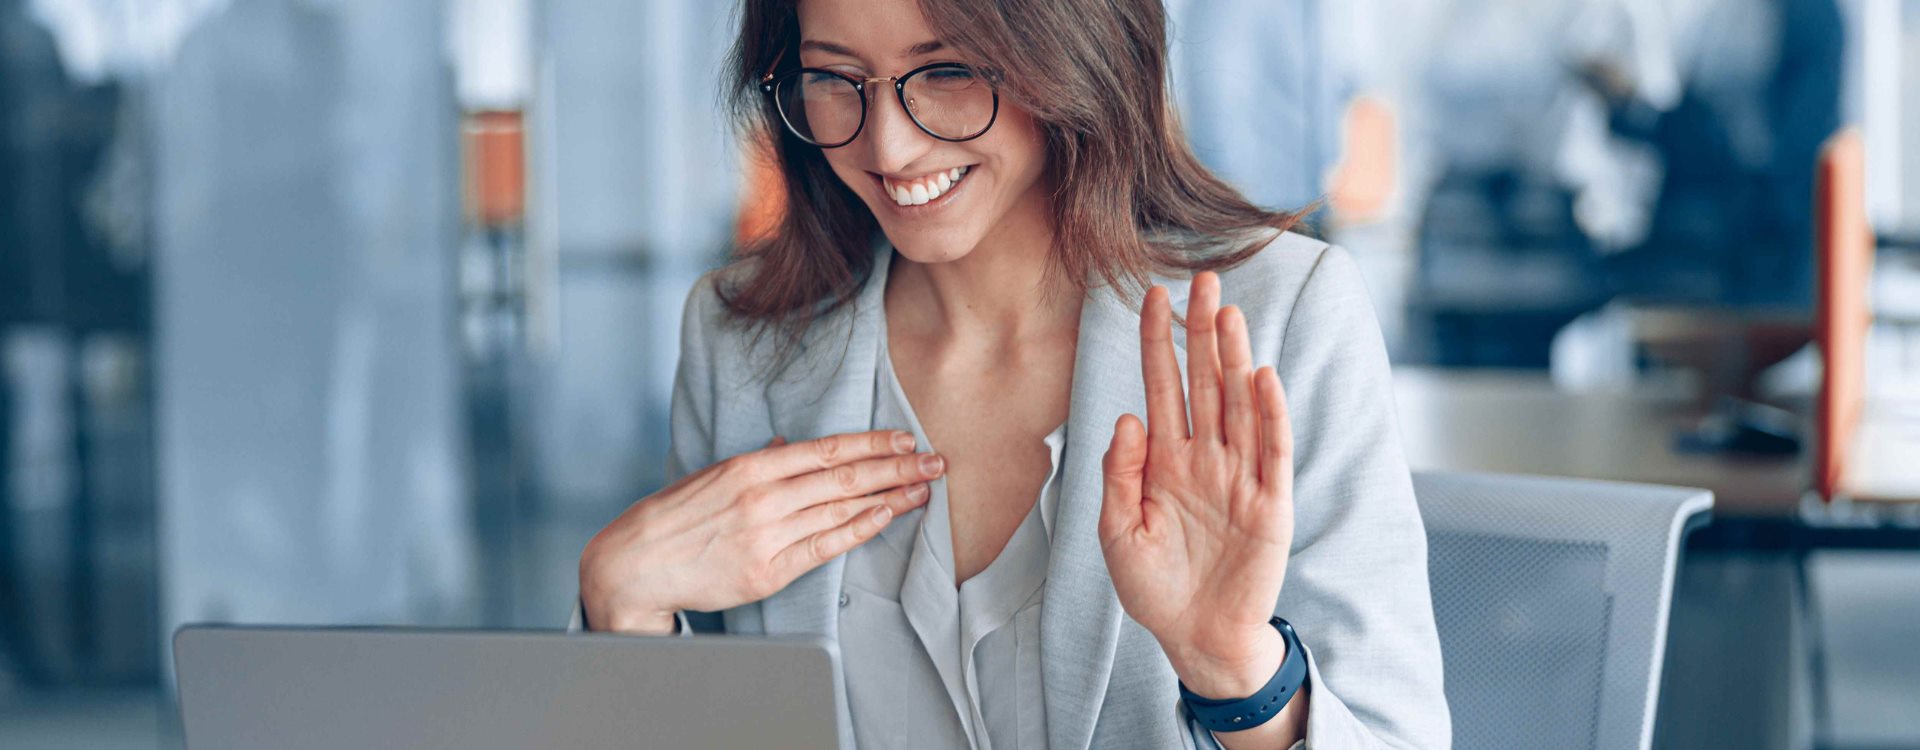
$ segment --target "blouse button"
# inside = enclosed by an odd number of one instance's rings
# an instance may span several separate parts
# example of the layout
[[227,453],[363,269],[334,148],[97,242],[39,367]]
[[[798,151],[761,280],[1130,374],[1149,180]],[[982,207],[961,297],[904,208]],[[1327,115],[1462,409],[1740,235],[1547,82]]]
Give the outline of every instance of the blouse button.
[[848,606],[850,602],[850,596],[844,591],[840,593],[838,603],[839,607],[844,608]]

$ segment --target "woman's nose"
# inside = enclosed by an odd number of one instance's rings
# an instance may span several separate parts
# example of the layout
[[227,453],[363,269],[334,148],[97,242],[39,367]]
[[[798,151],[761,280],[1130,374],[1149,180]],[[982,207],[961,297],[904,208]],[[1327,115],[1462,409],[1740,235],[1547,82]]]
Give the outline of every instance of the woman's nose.
[[872,94],[864,138],[876,171],[891,174],[898,174],[923,155],[936,141],[919,128],[902,105],[891,80],[874,80],[869,82],[867,88]]

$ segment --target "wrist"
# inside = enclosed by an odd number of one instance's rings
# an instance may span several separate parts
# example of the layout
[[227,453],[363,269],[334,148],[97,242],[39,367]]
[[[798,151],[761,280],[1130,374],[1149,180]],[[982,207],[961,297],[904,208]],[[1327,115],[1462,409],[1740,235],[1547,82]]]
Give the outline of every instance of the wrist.
[[1276,616],[1270,619],[1270,625],[1281,635],[1285,652],[1280,663],[1262,685],[1249,692],[1242,687],[1212,688],[1233,691],[1225,697],[1211,697],[1197,692],[1183,681],[1180,692],[1182,704],[1190,718],[1211,732],[1229,732],[1234,739],[1224,744],[1228,747],[1284,747],[1305,737],[1309,672],[1306,656],[1294,629],[1283,619]]
[[610,627],[602,628],[596,627],[592,630],[638,635],[674,635],[678,628],[678,619],[675,612],[667,612],[651,611],[643,614],[635,614],[623,616],[617,615],[612,618]]
[[666,635],[674,633],[677,628],[677,614],[681,608],[661,605],[652,600],[640,600],[626,592],[653,590],[643,583],[627,581],[621,586],[611,585],[613,579],[601,574],[590,544],[589,551],[583,555],[579,579],[580,605],[582,609],[584,627],[591,632],[613,632],[644,635]]
[[612,628],[619,633],[634,633],[634,635],[673,635],[680,627],[680,619],[665,610],[643,610],[623,620],[617,621]]
[[1202,655],[1194,649],[1168,650],[1170,660],[1179,679],[1192,693],[1210,699],[1226,699],[1244,697],[1257,692],[1271,680],[1287,656],[1287,640],[1271,626],[1263,626],[1246,647],[1228,651],[1247,655],[1242,657],[1224,659]]
[[615,607],[604,609],[596,609],[588,606],[586,598],[582,596],[581,603],[584,629],[593,632],[609,632],[640,635],[672,635],[678,631],[678,611],[649,606],[645,607]]

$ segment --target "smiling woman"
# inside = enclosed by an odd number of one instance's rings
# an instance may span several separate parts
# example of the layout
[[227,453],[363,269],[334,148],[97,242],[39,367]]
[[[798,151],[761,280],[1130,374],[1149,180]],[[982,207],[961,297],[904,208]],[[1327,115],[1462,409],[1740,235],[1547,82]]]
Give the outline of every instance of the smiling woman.
[[[729,308],[747,320],[777,328],[792,342],[814,318],[847,302],[874,262],[865,241],[878,228],[910,259],[951,259],[999,236],[1048,228],[1058,271],[1072,284],[1142,282],[1155,269],[1203,270],[1230,267],[1266,245],[1246,230],[1292,228],[1303,214],[1262,211],[1201,166],[1191,153],[1170,108],[1165,81],[1165,15],[1160,3],[1034,0],[991,4],[849,0],[746,2],[741,32],[729,66],[736,116],[744,128],[771,143],[784,173],[788,207],[781,228],[741,254],[755,259],[750,276],[721,292]],[[931,72],[966,71],[963,112],[933,113]],[[937,202],[941,172],[979,183]]]
[[789,207],[776,229],[689,293],[672,416],[671,486],[628,507],[582,553],[580,625],[636,633],[816,634],[839,646],[842,733],[861,747],[1075,748],[1200,747],[1448,747],[1450,733],[1427,577],[1425,537],[1394,427],[1387,361],[1357,270],[1343,251],[1288,231],[1298,215],[1259,210],[1200,166],[1185,146],[1166,96],[1164,10],[1158,0],[747,0],[729,77],[741,122],[754,141],[772,143]]

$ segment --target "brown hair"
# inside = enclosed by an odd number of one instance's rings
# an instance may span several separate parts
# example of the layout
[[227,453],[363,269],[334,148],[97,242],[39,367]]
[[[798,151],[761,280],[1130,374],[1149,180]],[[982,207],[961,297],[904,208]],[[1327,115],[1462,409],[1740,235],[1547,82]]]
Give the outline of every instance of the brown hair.
[[[919,0],[922,12],[939,39],[999,80],[1002,99],[1030,113],[1047,139],[1044,179],[1052,186],[1055,266],[1084,290],[1094,276],[1115,288],[1144,283],[1150,270],[1193,271],[1229,268],[1256,254],[1272,236],[1250,238],[1249,231],[1293,228],[1306,213],[1264,211],[1204,167],[1188,147],[1174,112],[1166,80],[1166,19],[1162,0]],[[780,330],[785,352],[811,322],[850,301],[873,264],[870,240],[879,227],[868,208],[835,176],[820,149],[793,137],[758,87],[765,71],[790,65],[800,40],[794,0],[744,0],[740,33],[729,59],[728,79],[736,121],[753,141],[772,145],[770,156],[783,175],[786,209],[774,231],[741,247],[730,282],[718,290],[730,313],[760,330]]]

